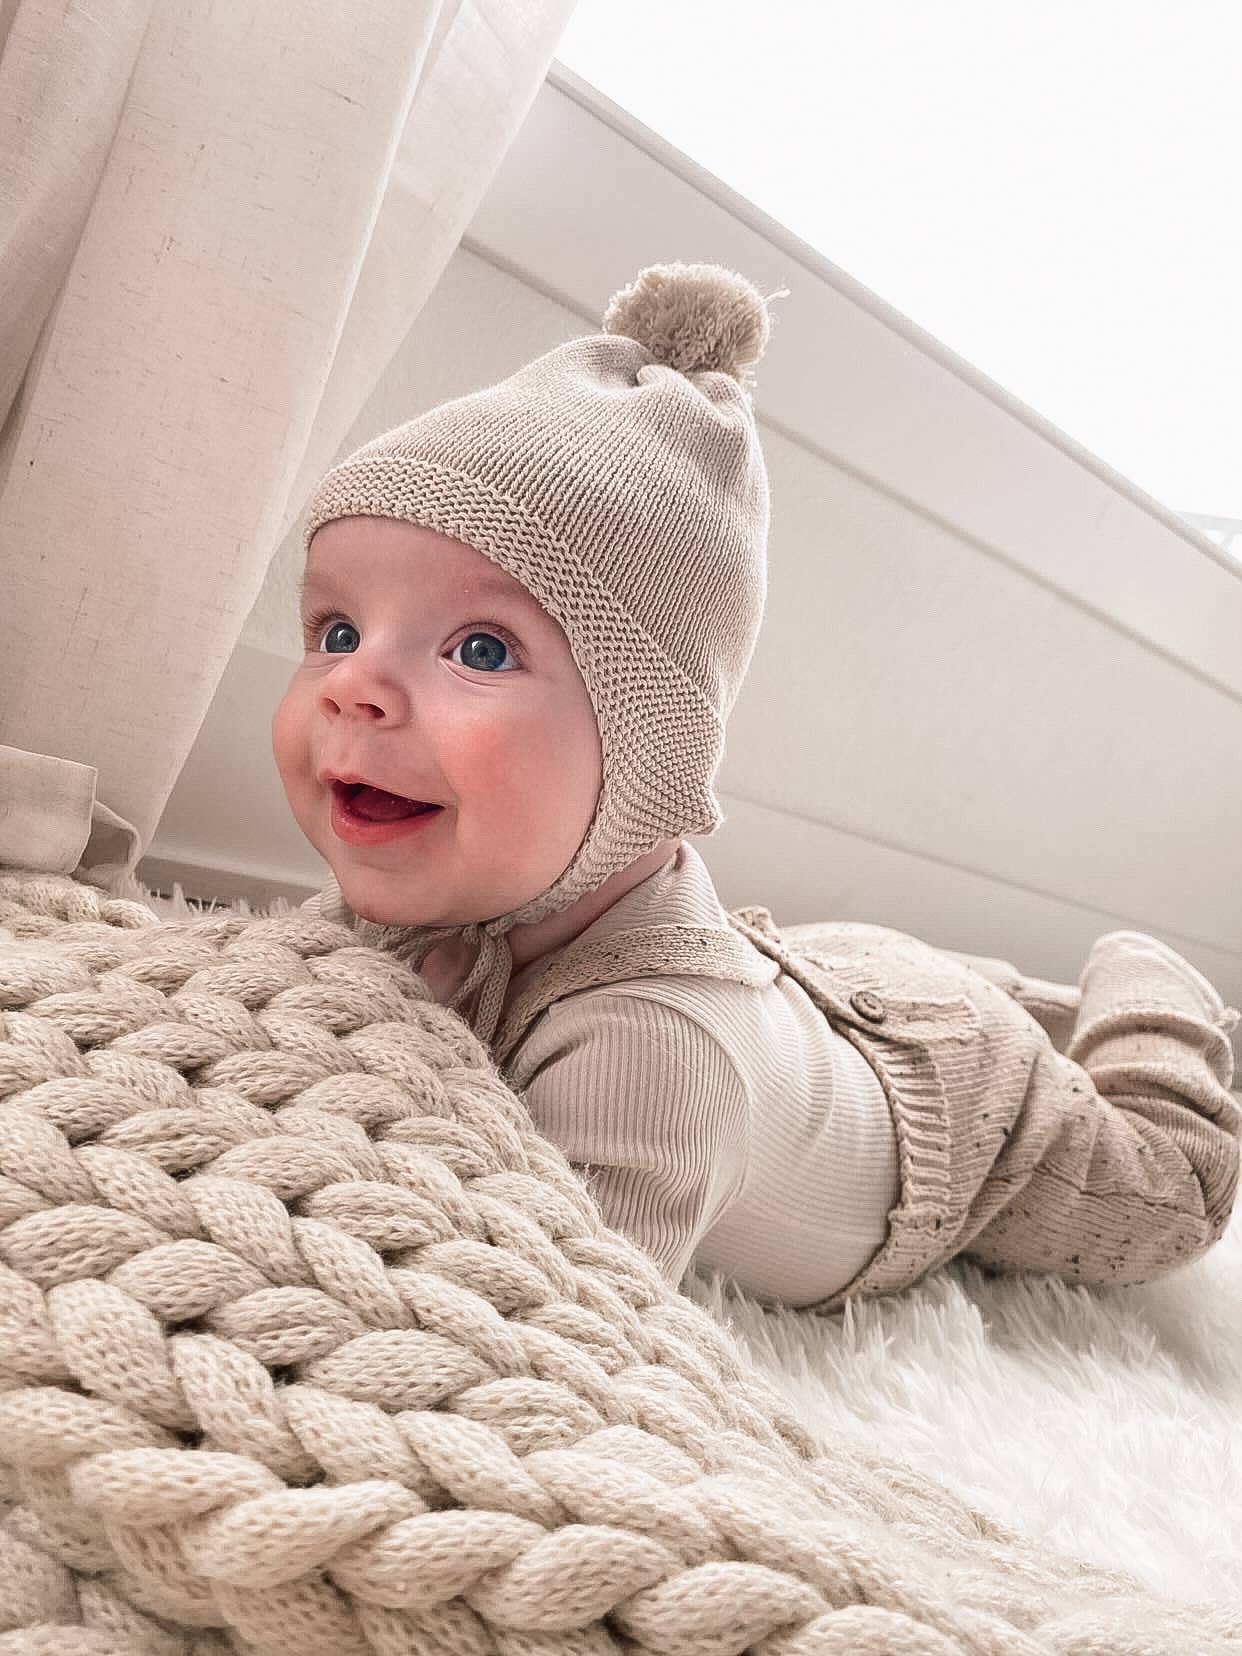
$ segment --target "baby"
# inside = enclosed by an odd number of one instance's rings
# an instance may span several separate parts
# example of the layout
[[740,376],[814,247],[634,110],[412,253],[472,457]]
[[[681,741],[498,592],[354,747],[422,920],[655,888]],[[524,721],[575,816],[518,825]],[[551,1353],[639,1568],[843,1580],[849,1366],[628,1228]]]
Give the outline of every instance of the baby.
[[1227,1033],[1239,1016],[1176,951],[1137,932],[1099,938],[1075,988],[1025,978],[1007,962],[951,954],[884,927],[826,923],[778,930],[766,909],[725,911],[689,835],[712,834],[724,819],[712,787],[728,718],[754,649],[765,601],[769,490],[747,384],[769,336],[767,303],[747,280],[716,266],[654,265],[610,302],[601,333],[568,342],[498,384],[435,409],[358,449],[320,482],[305,524],[304,658],[272,722],[275,759],[296,820],[333,875],[310,905],[409,961],[479,1035],[539,1126],[587,1176],[606,1221],[642,1245],[675,1284],[690,1265],[719,1269],[757,1297],[823,1310],[905,1286],[960,1252],[998,1269],[1055,1271],[1073,1281],[1138,1282],[1197,1256],[1218,1239],[1233,1207],[1242,1134]]

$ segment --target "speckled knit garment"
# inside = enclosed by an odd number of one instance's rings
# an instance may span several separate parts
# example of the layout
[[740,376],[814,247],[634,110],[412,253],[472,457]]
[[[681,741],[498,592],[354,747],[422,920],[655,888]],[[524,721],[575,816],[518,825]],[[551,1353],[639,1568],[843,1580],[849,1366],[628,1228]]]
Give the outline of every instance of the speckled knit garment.
[[712,834],[724,819],[712,783],[723,752],[725,724],[752,657],[764,610],[769,503],[767,475],[750,400],[750,383],[771,329],[765,300],[747,279],[716,265],[651,265],[609,302],[600,332],[566,342],[497,384],[437,407],[367,443],[329,471],[309,501],[303,528],[304,547],[328,521],[354,515],[389,517],[419,524],[468,543],[518,580],[562,627],[590,696],[601,739],[603,780],[593,819],[571,862],[548,888],[509,913],[464,926],[382,926],[352,914],[334,877],[324,887],[324,899],[363,941],[385,947],[417,969],[436,943],[454,934],[480,946],[470,974],[450,1001],[485,1041],[495,1032],[512,970],[508,931],[564,910],[670,836]]
[[173,922],[65,876],[0,869],[0,1656],[370,1656],[1039,1656],[1221,1656],[1242,1650],[1242,1606],[1164,1601],[1125,1574],[1070,1561],[1029,1543],[921,1475],[881,1456],[814,1443],[724,1329],[666,1285],[639,1249],[603,1226],[588,1191],[530,1121],[468,1026],[402,964],[310,913]]

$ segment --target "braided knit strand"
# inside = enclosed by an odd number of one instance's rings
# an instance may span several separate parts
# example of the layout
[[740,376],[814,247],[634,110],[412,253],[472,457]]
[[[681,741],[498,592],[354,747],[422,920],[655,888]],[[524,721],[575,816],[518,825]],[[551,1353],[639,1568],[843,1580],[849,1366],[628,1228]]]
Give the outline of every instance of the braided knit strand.
[[557,1148],[542,1138],[471,1030],[402,963],[306,912],[253,919],[231,912],[179,923],[66,878],[0,870],[0,1032],[0,1653],[415,1653],[419,1656],[599,1656],[616,1650],[679,1656],[825,1656],[849,1653],[1221,1652],[1242,1649],[1242,1611],[1162,1602],[1127,1576],[1046,1553],[905,1467],[843,1447],[818,1446],[728,1333],[664,1282],[651,1259],[603,1223],[591,1195]]

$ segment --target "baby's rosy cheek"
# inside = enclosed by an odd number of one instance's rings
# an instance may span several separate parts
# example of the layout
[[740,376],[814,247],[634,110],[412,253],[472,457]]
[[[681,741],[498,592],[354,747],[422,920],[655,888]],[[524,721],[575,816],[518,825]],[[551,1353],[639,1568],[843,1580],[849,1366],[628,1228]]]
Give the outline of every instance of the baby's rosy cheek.
[[479,732],[474,742],[470,774],[475,778],[487,777],[489,797],[511,809],[528,811],[544,800],[552,799],[561,785],[565,766],[564,741],[545,728],[527,726],[519,732],[491,729]]

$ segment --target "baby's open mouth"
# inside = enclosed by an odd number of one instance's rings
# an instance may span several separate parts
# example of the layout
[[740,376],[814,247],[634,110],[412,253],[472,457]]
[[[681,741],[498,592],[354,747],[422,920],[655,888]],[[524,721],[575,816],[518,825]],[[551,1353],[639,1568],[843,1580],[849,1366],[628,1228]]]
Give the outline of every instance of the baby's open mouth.
[[412,800],[366,784],[336,782],[332,784],[334,793],[347,811],[365,821],[393,821],[414,815],[442,809],[439,805]]

